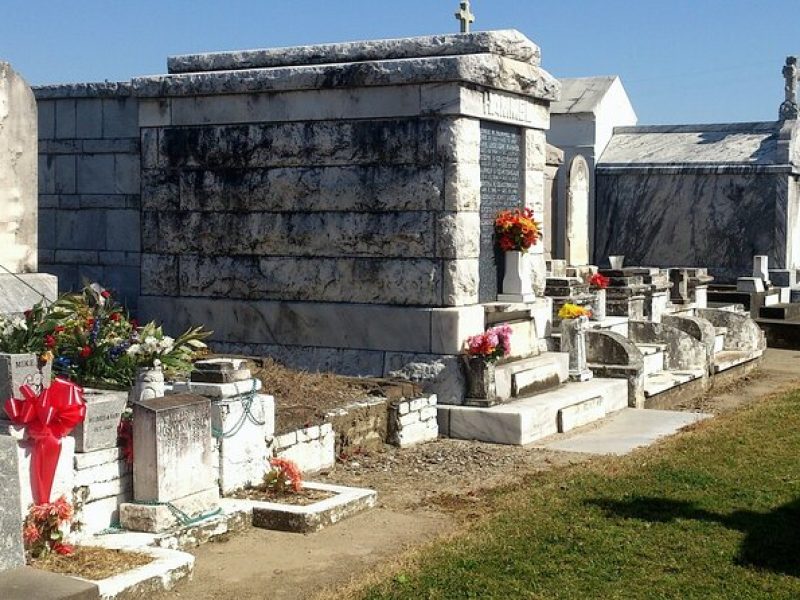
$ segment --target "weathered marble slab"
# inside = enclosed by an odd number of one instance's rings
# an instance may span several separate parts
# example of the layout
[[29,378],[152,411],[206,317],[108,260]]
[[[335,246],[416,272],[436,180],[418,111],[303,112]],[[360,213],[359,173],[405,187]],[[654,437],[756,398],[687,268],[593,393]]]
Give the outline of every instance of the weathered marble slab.
[[37,184],[37,121],[36,102],[30,87],[6,62],[0,62],[0,264],[12,273],[35,272],[37,267],[38,211]]
[[765,173],[739,175],[723,173],[709,174],[687,172],[670,175],[648,171],[630,170],[614,173],[598,170],[596,178],[597,217],[595,255],[596,259],[615,254],[625,255],[626,262],[663,267],[703,265],[720,281],[734,281],[737,277],[752,272],[752,255],[765,253],[776,267],[784,265],[787,240],[785,216],[788,199],[788,178],[782,175]]
[[198,211],[273,211],[277,212],[330,211],[356,211],[441,210],[444,175],[442,165],[381,165],[369,164],[348,166],[206,169],[177,170],[171,169],[149,169],[143,172],[143,186],[146,191],[141,203],[144,210],[161,210],[169,208]]
[[150,212],[142,212],[142,248],[145,252],[169,254],[317,256],[412,257],[435,257],[436,221],[434,213],[427,212],[357,213],[266,213],[262,212],[234,213],[230,212],[208,213],[177,211]]
[[278,67],[273,68],[167,75],[135,78],[132,82],[135,95],[145,98],[314,89],[346,88],[457,81],[479,85],[548,100],[558,99],[560,86],[557,80],[544,70],[531,64],[493,54],[484,53],[467,55],[393,60],[382,60],[342,64]]
[[0,435],[0,479],[3,483],[3,492],[0,496],[0,573],[23,566],[25,562],[22,535],[22,520],[20,508],[19,467],[17,457],[17,441],[12,437],[5,435]]
[[782,126],[780,122],[708,125],[689,125],[634,127],[621,127],[616,129],[613,137],[603,154],[599,166],[608,167],[615,165],[668,165],[672,166],[709,164],[786,165],[790,163],[787,146],[779,144]]
[[374,40],[301,46],[169,56],[167,63],[169,73],[182,73],[202,71],[230,70],[332,63],[360,62],[374,60],[400,59],[485,53],[497,54],[532,64],[539,64],[540,50],[534,43],[517,30],[510,29],[462,34],[441,35],[394,39]]

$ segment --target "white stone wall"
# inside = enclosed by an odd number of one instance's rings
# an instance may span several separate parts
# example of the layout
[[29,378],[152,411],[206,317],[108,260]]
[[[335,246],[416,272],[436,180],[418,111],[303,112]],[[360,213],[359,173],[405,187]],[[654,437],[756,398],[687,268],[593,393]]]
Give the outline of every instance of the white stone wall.
[[435,394],[431,396],[408,400],[402,400],[393,404],[390,410],[389,422],[390,432],[389,442],[402,448],[413,446],[417,444],[434,440],[438,438],[437,406],[437,398]]
[[332,424],[327,423],[320,425],[302,429],[277,436],[273,439],[272,450],[274,456],[294,461],[304,473],[311,473],[331,468],[335,465],[335,438]]
[[76,509],[75,520],[81,523],[81,536],[93,534],[118,523],[119,505],[124,502],[130,502],[133,498],[132,475],[132,465],[128,464],[119,448],[112,448],[83,453],[75,453],[73,460],[73,485],[71,499]]

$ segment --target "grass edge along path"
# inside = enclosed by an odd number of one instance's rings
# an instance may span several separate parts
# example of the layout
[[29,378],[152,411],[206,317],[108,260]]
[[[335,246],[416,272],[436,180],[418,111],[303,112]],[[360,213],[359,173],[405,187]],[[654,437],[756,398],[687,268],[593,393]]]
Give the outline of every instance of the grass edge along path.
[[370,589],[345,592],[346,597],[368,600],[391,599],[537,598],[548,599],[645,599],[672,598],[779,599],[800,598],[800,390],[763,400],[738,412],[696,425],[677,437],[621,458],[601,458],[585,464],[528,477],[513,491],[498,491],[490,500],[492,514],[461,535],[413,552],[405,564]]

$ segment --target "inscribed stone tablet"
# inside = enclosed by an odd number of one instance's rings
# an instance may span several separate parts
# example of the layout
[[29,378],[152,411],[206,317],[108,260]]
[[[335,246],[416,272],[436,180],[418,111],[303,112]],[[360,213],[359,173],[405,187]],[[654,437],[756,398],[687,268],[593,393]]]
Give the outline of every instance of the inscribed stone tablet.
[[493,225],[496,214],[501,210],[523,207],[522,190],[522,134],[520,128],[511,126],[485,122],[481,124],[480,149],[480,173],[481,181],[480,214],[481,225],[479,269],[479,302],[496,301],[502,277],[503,254],[495,245]]

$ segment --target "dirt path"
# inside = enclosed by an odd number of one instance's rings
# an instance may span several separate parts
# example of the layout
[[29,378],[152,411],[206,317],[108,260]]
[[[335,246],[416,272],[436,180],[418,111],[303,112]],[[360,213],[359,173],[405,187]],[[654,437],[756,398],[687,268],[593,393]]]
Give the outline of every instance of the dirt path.
[[[226,541],[201,546],[193,551],[197,558],[194,578],[172,592],[158,596],[158,600],[189,598],[196,600],[252,599],[291,600],[310,597],[323,588],[334,588],[362,575],[377,565],[401,556],[408,548],[420,545],[461,527],[463,523],[481,517],[481,490],[514,484],[523,474],[592,459],[586,456],[526,448],[502,446],[452,440],[440,440],[420,447],[406,450],[390,449],[368,456],[360,456],[315,479],[373,488],[379,492],[379,507],[314,535],[306,536],[254,529],[231,537]],[[719,413],[732,410],[784,389],[800,386],[800,352],[769,350],[762,368],[749,376],[747,381],[715,392],[681,408]]]

